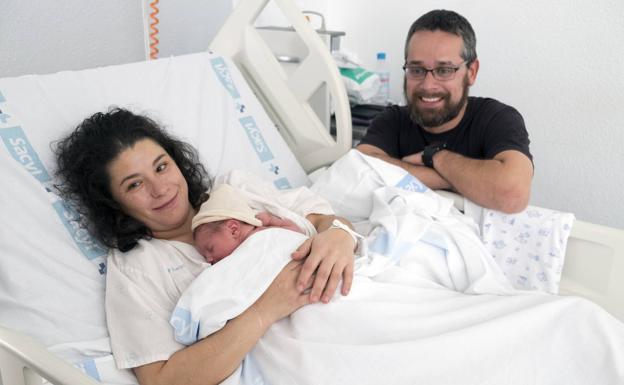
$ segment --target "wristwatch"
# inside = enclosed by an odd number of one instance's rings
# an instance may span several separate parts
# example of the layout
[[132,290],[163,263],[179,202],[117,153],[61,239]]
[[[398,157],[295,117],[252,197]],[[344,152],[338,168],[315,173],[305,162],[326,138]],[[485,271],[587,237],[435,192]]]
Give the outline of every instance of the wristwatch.
[[433,160],[433,156],[438,152],[447,148],[446,142],[442,143],[437,143],[431,144],[425,147],[422,154],[422,160],[424,165],[430,168],[434,168]]

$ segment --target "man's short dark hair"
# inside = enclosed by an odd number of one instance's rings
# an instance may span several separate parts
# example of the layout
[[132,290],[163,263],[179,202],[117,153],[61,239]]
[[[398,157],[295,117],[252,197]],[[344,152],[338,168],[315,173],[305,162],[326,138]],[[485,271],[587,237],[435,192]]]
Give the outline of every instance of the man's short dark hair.
[[460,54],[468,66],[477,58],[476,47],[476,37],[473,29],[468,20],[454,11],[444,10],[433,10],[419,17],[411,26],[407,35],[405,46],[405,59],[407,59],[409,42],[413,34],[419,31],[434,31],[438,30],[456,35],[461,37],[463,41],[463,49]]

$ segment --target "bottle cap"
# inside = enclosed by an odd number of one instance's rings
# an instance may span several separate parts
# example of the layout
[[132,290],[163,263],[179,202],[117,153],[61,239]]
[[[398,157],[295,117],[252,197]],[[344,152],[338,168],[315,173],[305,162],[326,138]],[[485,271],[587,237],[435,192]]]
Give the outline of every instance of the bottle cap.
[[385,60],[386,58],[386,53],[384,52],[378,52],[377,55],[377,60]]

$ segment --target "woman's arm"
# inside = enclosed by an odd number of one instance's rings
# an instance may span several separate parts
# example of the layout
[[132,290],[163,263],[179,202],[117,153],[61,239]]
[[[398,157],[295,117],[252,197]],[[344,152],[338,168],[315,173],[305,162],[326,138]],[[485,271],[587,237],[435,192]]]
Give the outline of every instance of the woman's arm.
[[352,228],[351,223],[346,219],[331,215],[311,214],[306,217],[314,226],[317,230],[318,234],[304,242],[292,255],[293,259],[298,260],[306,259],[297,282],[297,287],[301,290],[314,276],[314,280],[310,295],[310,302],[314,303],[320,300],[326,304],[334,294],[342,279],[341,295],[349,294],[353,278],[354,260],[354,251],[357,246],[350,234],[341,229],[334,228],[330,229],[333,220],[337,219]]
[[296,280],[300,273],[303,263],[299,261],[291,261],[280,273],[261,297],[249,308],[237,317],[231,320],[220,330],[196,343],[173,354],[168,361],[160,361],[134,368],[134,372],[141,385],[196,385],[216,384],[222,381],[234,371],[248,352],[252,349],[259,339],[274,322],[290,314],[300,307],[309,303],[309,296],[302,292],[311,285],[305,285],[304,289],[299,290],[296,285]]

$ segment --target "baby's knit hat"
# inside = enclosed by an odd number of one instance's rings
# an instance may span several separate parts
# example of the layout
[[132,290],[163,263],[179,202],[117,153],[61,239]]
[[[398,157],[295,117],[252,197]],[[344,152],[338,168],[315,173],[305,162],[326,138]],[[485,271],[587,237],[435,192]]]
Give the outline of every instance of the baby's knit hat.
[[248,199],[241,191],[227,184],[220,184],[210,194],[209,199],[202,204],[198,212],[192,219],[192,229],[193,231],[201,224],[228,219],[237,219],[254,226],[262,226],[262,222],[255,217],[256,212],[250,208],[247,203]]

